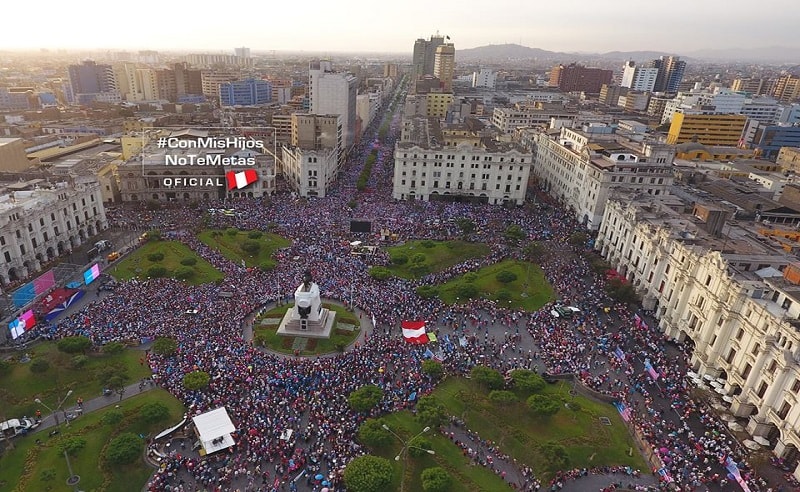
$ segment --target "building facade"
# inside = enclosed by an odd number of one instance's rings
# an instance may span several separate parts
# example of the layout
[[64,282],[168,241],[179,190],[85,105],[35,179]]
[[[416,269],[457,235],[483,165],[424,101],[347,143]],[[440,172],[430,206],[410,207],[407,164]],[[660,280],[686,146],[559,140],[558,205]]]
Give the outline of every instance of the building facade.
[[659,69],[654,67],[646,67],[636,66],[635,61],[627,61],[623,66],[623,71],[620,83],[620,87],[625,87],[637,91],[653,92],[658,75]]
[[343,153],[354,144],[356,135],[355,131],[356,119],[356,100],[358,85],[358,79],[351,74],[347,73],[334,72],[331,61],[312,61],[309,65],[309,79],[308,92],[310,113],[320,115],[340,115],[343,132],[343,145],[340,149]]
[[738,146],[741,142],[748,119],[746,116],[734,114],[696,114],[689,112],[678,111],[673,115],[667,138],[668,144],[678,144],[690,141],[697,141],[703,144],[718,146]]
[[[725,226],[727,232],[723,234],[726,212],[713,206],[695,208],[691,215],[677,214],[670,205],[645,197],[619,197],[609,201],[595,246],[615,269],[632,281],[642,295],[646,307],[655,310],[661,329],[667,336],[693,345],[692,371],[724,380],[723,393],[731,398],[730,411],[736,416],[749,418],[747,432],[770,440],[768,448],[796,468],[800,446],[800,409],[796,396],[800,388],[800,303],[797,293],[800,269],[791,263],[795,258],[764,242],[748,240],[749,231]],[[794,468],[794,477],[800,477],[800,469]]]
[[264,80],[251,78],[251,79],[222,83],[219,86],[219,98],[220,106],[253,106],[267,104],[272,100],[272,87],[270,82]]
[[0,254],[4,260],[0,269],[0,281],[3,285],[23,279],[41,270],[44,264],[61,255],[67,254],[106,228],[107,222],[99,184],[96,179],[89,177],[78,177],[69,182],[60,182],[49,188],[39,187],[16,191],[0,196]]
[[610,85],[614,74],[611,70],[606,70],[598,68],[590,68],[577,64],[573,63],[568,65],[557,65],[551,69],[549,87],[556,87],[563,92],[584,92],[594,94],[599,94],[603,84]]
[[434,57],[434,68],[433,75],[442,82],[442,88],[444,92],[451,92],[452,90],[455,67],[455,49],[453,43],[448,43],[437,46]]

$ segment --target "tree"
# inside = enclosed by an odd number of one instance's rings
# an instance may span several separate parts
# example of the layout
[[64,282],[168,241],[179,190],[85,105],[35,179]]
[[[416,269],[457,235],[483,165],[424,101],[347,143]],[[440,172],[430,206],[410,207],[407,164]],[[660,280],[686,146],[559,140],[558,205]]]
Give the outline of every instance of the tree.
[[445,421],[447,416],[446,414],[445,407],[434,397],[429,395],[427,396],[422,396],[418,401],[416,407],[416,419],[422,424],[433,427],[437,427]]
[[440,467],[431,467],[423,470],[421,475],[422,481],[422,487],[425,492],[446,492],[450,489],[452,482],[452,476],[447,471]]
[[255,240],[260,239],[263,235],[264,234],[260,231],[250,231],[248,234],[248,238],[251,239]]
[[373,408],[379,403],[383,396],[383,390],[375,385],[365,385],[351,392],[348,398],[348,402],[353,410],[360,412],[367,412]]
[[10,373],[11,371],[11,363],[5,360],[0,359],[0,375],[4,375]]
[[546,383],[542,377],[532,371],[521,369],[518,369],[511,371],[510,376],[516,387],[521,390],[528,393],[535,393],[540,391],[545,387]]
[[518,278],[515,273],[508,270],[503,270],[496,274],[496,280],[504,284],[508,284],[514,281]]
[[59,449],[62,453],[66,451],[69,455],[74,456],[79,451],[85,447],[87,443],[86,439],[78,436],[73,436],[62,439],[59,443]]
[[194,371],[184,375],[183,380],[183,384],[185,389],[192,391],[198,390],[205,387],[209,384],[210,380],[210,374],[204,371]]
[[161,239],[162,234],[160,230],[154,229],[152,230],[151,230],[146,233],[146,237],[148,241],[157,241]]
[[479,290],[474,284],[470,283],[465,283],[457,286],[455,290],[457,296],[461,298],[470,299],[475,297],[479,294]]
[[570,460],[565,448],[556,442],[552,441],[548,441],[540,446],[540,451],[552,470],[567,468]]
[[378,266],[374,266],[369,269],[369,275],[373,278],[381,281],[386,280],[392,276],[391,271],[384,267]]
[[467,218],[459,218],[455,221],[461,232],[463,237],[469,236],[471,234],[475,231],[476,227],[475,223],[471,220]]
[[252,240],[246,240],[242,243],[241,248],[242,250],[252,255],[256,254],[261,250],[261,245],[258,241]]
[[489,394],[489,400],[495,403],[502,405],[507,405],[513,403],[517,401],[517,396],[513,392],[505,390],[492,390]]
[[423,298],[428,299],[438,296],[438,287],[431,285],[423,285],[416,288],[416,294]]
[[165,337],[158,337],[153,344],[152,349],[155,354],[166,356],[170,356],[174,355],[177,351],[177,342],[173,339]]
[[422,371],[433,378],[437,379],[441,377],[443,373],[443,368],[441,363],[434,360],[429,359],[422,362]]
[[98,375],[97,378],[103,387],[113,390],[118,391],[125,387],[126,383],[130,378],[126,368],[122,365],[106,365],[98,371]]
[[409,260],[408,256],[406,254],[402,253],[396,253],[398,254],[394,254],[390,255],[390,260],[393,264],[398,265],[402,265],[406,264]]
[[420,265],[424,264],[426,260],[426,256],[422,253],[417,253],[413,255],[412,255],[410,259],[410,263],[413,265]]
[[355,492],[382,492],[389,489],[392,480],[393,472],[393,468],[391,462],[385,458],[369,455],[364,455],[353,459],[346,467],[344,473],[344,481],[348,491]]
[[39,374],[44,373],[48,371],[50,367],[50,363],[46,359],[40,358],[35,358],[30,364],[30,371]]
[[541,417],[548,417],[557,413],[561,406],[561,402],[551,397],[545,395],[535,394],[527,398],[527,405],[534,414]]
[[380,419],[374,419],[370,418],[365,420],[359,427],[358,432],[358,437],[361,442],[371,448],[380,448],[388,445],[392,442],[393,436],[387,431],[383,429],[384,421]]
[[46,483],[45,490],[50,490],[54,487],[48,483],[55,480],[57,475],[55,468],[48,468],[41,471],[39,476],[39,480]]
[[122,353],[125,349],[125,345],[119,342],[111,342],[105,345],[104,345],[102,350],[104,354],[111,355],[117,355]]
[[432,450],[432,444],[429,439],[423,436],[419,435],[411,439],[408,443],[408,450],[409,454],[413,457],[421,457],[427,454],[426,450]]
[[513,294],[507,289],[500,289],[496,294],[496,298],[498,301],[507,302],[513,299]]
[[536,262],[540,261],[545,251],[543,246],[539,242],[535,241],[531,241],[524,246],[522,251],[525,259],[531,262]]
[[101,419],[101,422],[106,425],[112,426],[116,425],[123,420],[124,414],[119,410],[111,410],[106,412]]
[[237,228],[227,228],[225,232],[227,235],[232,237],[238,235],[239,231]]
[[155,265],[147,269],[147,276],[151,278],[159,278],[164,277],[167,273],[167,269],[163,266],[159,265]]
[[164,253],[160,252],[156,252],[149,254],[147,257],[148,261],[153,262],[158,262],[162,261],[165,257]]
[[517,243],[526,237],[526,234],[519,225],[515,224],[510,224],[504,232],[504,236],[508,242],[516,244]]
[[182,259],[181,258],[180,264],[186,266],[192,266],[196,264],[198,260],[194,257],[187,257]]
[[179,266],[174,270],[173,274],[175,278],[180,279],[188,279],[194,275],[194,271],[191,267],[187,266]]
[[136,459],[142,453],[142,440],[135,434],[128,432],[121,434],[109,442],[105,453],[105,457],[111,464],[125,464],[130,463]]
[[501,389],[504,385],[504,377],[496,370],[485,366],[477,365],[471,369],[470,375],[473,380],[482,385],[490,389]]
[[151,402],[142,406],[140,410],[140,418],[143,422],[151,424],[164,420],[169,417],[169,408],[164,404],[160,402]]
[[80,354],[84,353],[92,346],[92,342],[88,337],[82,336],[72,336],[66,337],[58,341],[57,346],[59,351],[72,354]]
[[81,368],[87,364],[89,359],[86,355],[77,355],[73,356],[71,360],[72,364],[72,367],[77,369]]
[[619,302],[628,303],[633,303],[637,301],[638,297],[634,288],[631,283],[619,278],[612,278],[608,283],[606,289],[608,294]]
[[568,239],[568,243],[574,246],[583,246],[587,244],[588,238],[586,233],[580,231],[576,231],[570,235]]

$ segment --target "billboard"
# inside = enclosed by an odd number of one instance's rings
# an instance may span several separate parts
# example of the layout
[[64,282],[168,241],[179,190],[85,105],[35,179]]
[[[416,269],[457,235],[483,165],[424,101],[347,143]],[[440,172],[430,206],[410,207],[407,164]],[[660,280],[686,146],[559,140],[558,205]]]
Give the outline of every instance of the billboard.
[[12,339],[16,339],[27,331],[31,330],[36,324],[35,318],[32,310],[28,310],[10,323],[9,324],[9,330],[10,330]]
[[369,221],[362,221],[350,220],[350,233],[371,233],[371,227],[372,223]]
[[96,262],[92,267],[85,271],[83,275],[84,277],[84,282],[87,286],[96,279],[100,276],[100,266]]
[[38,277],[31,282],[27,283],[12,293],[12,302],[16,308],[22,308],[31,302],[37,297],[45,293],[55,285],[54,271],[51,270]]

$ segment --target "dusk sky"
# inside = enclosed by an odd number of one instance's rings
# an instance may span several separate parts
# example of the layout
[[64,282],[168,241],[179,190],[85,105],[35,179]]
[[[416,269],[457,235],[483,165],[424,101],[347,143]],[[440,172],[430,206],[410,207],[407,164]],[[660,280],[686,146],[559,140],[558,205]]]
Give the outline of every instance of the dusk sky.
[[742,0],[700,2],[685,0],[658,3],[629,0],[561,0],[553,2],[535,2],[527,0],[458,1],[404,0],[392,3],[361,0],[309,0],[301,2],[214,2],[207,4],[146,0],[129,3],[113,3],[89,0],[74,4],[44,0],[34,5],[17,1],[5,6],[4,20],[0,20],[0,49],[146,49],[227,52],[238,46],[248,46],[254,51],[269,50],[411,52],[414,40],[437,32],[449,35],[459,50],[489,44],[515,43],[555,51],[602,52],[616,50],[660,50],[679,53],[700,49],[764,47],[771,46],[800,47],[800,38],[796,30],[800,14],[796,0],[769,0],[762,9]]

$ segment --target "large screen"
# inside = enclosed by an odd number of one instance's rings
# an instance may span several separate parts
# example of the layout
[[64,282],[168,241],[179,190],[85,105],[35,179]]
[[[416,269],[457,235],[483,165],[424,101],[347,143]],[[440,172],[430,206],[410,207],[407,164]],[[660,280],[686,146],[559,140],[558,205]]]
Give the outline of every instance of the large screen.
[[10,323],[9,324],[9,329],[13,340],[17,338],[34,327],[36,323],[33,312],[32,310],[28,310]]
[[94,264],[92,267],[84,272],[84,281],[86,285],[88,285],[100,276],[100,269],[99,264]]
[[371,233],[371,221],[359,221],[351,220],[350,225],[350,233]]

